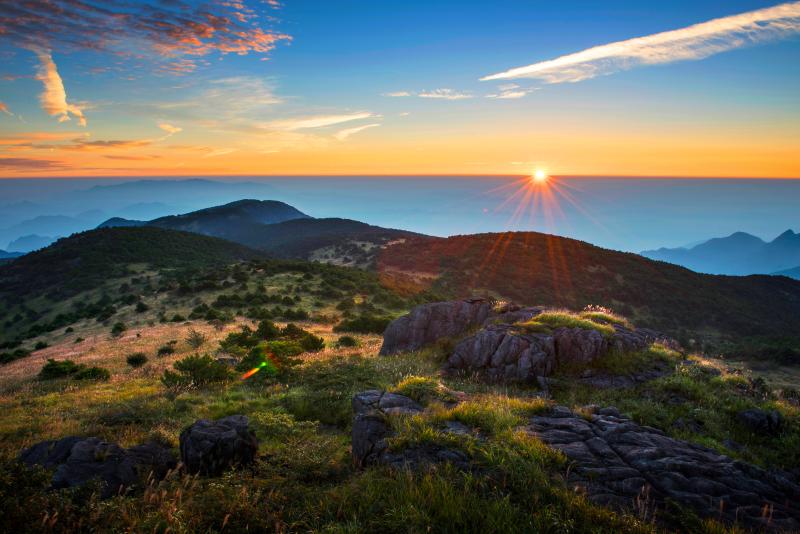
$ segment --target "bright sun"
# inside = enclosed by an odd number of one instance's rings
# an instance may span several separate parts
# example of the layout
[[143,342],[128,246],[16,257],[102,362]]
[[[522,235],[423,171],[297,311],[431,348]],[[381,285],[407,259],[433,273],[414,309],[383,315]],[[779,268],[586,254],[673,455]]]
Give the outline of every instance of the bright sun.
[[548,177],[547,173],[543,170],[539,169],[537,169],[534,173],[532,178],[534,182],[539,183],[543,183],[547,181]]

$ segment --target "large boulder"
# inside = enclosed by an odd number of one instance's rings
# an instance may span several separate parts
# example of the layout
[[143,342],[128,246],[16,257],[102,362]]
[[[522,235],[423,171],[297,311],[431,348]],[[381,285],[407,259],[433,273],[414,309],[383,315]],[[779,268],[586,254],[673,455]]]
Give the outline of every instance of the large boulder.
[[79,487],[93,481],[100,481],[102,488],[100,497],[105,498],[125,492],[139,485],[143,479],[152,474],[155,479],[162,479],[170,469],[176,468],[177,462],[170,450],[156,443],[152,442],[126,449],[97,437],[82,438],[73,436],[39,443],[23,451],[18,458],[29,466],[40,465],[48,469],[55,469],[51,484],[54,489]]
[[217,476],[232,467],[250,464],[255,460],[258,449],[258,441],[254,433],[249,427],[248,418],[242,415],[233,415],[215,421],[205,420],[198,420],[182,432],[180,436],[180,450],[182,463],[190,473],[198,473],[208,476]]
[[569,486],[582,489],[593,502],[626,510],[641,510],[642,505],[662,509],[670,500],[693,510],[701,516],[741,523],[750,528],[791,532],[797,532],[800,527],[800,487],[784,473],[765,471],[755,466],[734,460],[705,447],[669,437],[657,429],[640,425],[623,416],[614,408],[599,409],[588,418],[565,407],[557,407],[547,415],[534,416],[526,430],[554,448],[564,453],[571,463],[566,475]]
[[416,307],[408,314],[393,321],[384,332],[384,340],[380,351],[380,355],[389,355],[401,352],[418,350],[440,339],[460,337],[473,329],[492,322],[514,322],[526,320],[541,312],[542,308],[524,308],[508,304],[498,304],[486,299],[470,299],[465,300],[431,303]]
[[555,328],[552,333],[530,333],[515,324],[490,324],[477,332],[462,339],[455,347],[445,366],[445,371],[451,373],[472,374],[477,373],[497,381],[518,381],[532,383],[550,375],[558,366],[587,364],[614,351],[627,352],[645,349],[655,342],[665,342],[672,346],[677,346],[661,334],[648,330],[632,330],[616,325],[614,336],[606,337],[597,330],[578,328]]

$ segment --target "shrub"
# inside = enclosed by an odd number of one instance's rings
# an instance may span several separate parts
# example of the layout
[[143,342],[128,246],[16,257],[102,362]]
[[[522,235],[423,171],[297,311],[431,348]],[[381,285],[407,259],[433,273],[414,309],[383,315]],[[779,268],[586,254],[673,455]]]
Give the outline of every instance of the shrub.
[[390,317],[363,314],[353,318],[344,320],[334,327],[334,332],[351,332],[367,334],[382,334],[391,321]]
[[277,340],[264,342],[253,348],[247,356],[237,366],[237,371],[248,372],[257,369],[252,376],[261,379],[285,375],[290,369],[300,362],[295,357],[304,352],[303,348],[295,341],[283,341]]
[[199,332],[194,329],[190,329],[189,333],[186,339],[187,344],[193,349],[198,349],[206,342],[207,338],[205,335]]
[[111,332],[112,336],[117,337],[121,335],[126,329],[126,327],[124,323],[120,322],[116,322],[112,327]]
[[69,360],[58,361],[53,359],[48,359],[47,363],[42,368],[38,376],[40,380],[48,380],[62,378],[71,376],[86,367]]
[[337,343],[338,347],[357,347],[359,344],[358,340],[354,337],[349,335],[343,335],[338,338]]
[[72,333],[74,332],[74,328],[72,327],[67,327],[64,333],[67,334]]
[[256,330],[256,336],[261,340],[265,340],[267,341],[276,339],[281,335],[281,331],[273,322],[266,320],[262,320],[259,324]]
[[143,313],[149,310],[149,306],[148,306],[143,302],[142,301],[138,301],[136,305],[135,311],[138,313]]
[[40,350],[48,347],[49,346],[46,342],[42,341],[40,341],[36,343],[34,347],[34,350]]
[[304,351],[316,352],[323,349],[325,345],[323,339],[289,322],[286,327],[280,330],[281,337],[291,340],[296,341]]
[[148,360],[147,356],[143,352],[134,353],[127,355],[126,360],[127,364],[134,368],[138,368],[144,365]]
[[158,348],[157,355],[160,356],[164,356],[175,353],[175,349],[173,345],[169,344],[167,344],[162,346]]
[[74,342],[76,344],[80,343],[84,341],[84,338],[80,337],[77,337]]
[[76,380],[101,380],[105,381],[110,379],[110,373],[107,369],[99,367],[84,367],[72,375],[72,378]]
[[170,320],[170,322],[182,322],[186,321],[186,318],[182,315],[177,313],[173,315],[173,316]]
[[173,366],[176,372],[165,370],[162,379],[162,383],[169,388],[180,387],[202,386],[218,382],[224,382],[230,378],[230,371],[227,365],[214,359],[208,355],[201,356],[197,355],[192,355],[177,361]]
[[31,354],[30,352],[24,349],[20,348],[10,352],[6,352],[0,353],[0,364],[5,364],[25,357]]

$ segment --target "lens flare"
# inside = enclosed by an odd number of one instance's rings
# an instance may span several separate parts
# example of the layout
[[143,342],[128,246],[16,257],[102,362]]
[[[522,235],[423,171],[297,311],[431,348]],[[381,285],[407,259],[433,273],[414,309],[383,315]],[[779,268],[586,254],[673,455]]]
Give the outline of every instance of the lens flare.
[[542,184],[548,181],[548,177],[547,173],[543,170],[541,169],[537,169],[532,176],[533,182]]

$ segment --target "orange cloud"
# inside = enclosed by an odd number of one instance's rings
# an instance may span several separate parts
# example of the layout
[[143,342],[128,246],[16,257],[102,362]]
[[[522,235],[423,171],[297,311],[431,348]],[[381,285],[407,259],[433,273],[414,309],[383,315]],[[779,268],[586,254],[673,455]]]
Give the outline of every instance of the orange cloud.
[[36,78],[43,83],[44,89],[40,96],[40,100],[43,110],[51,116],[57,116],[59,122],[69,121],[72,115],[77,118],[79,125],[86,126],[86,120],[81,107],[75,104],[68,102],[64,85],[49,51],[36,48],[35,52],[40,62],[40,66]]

